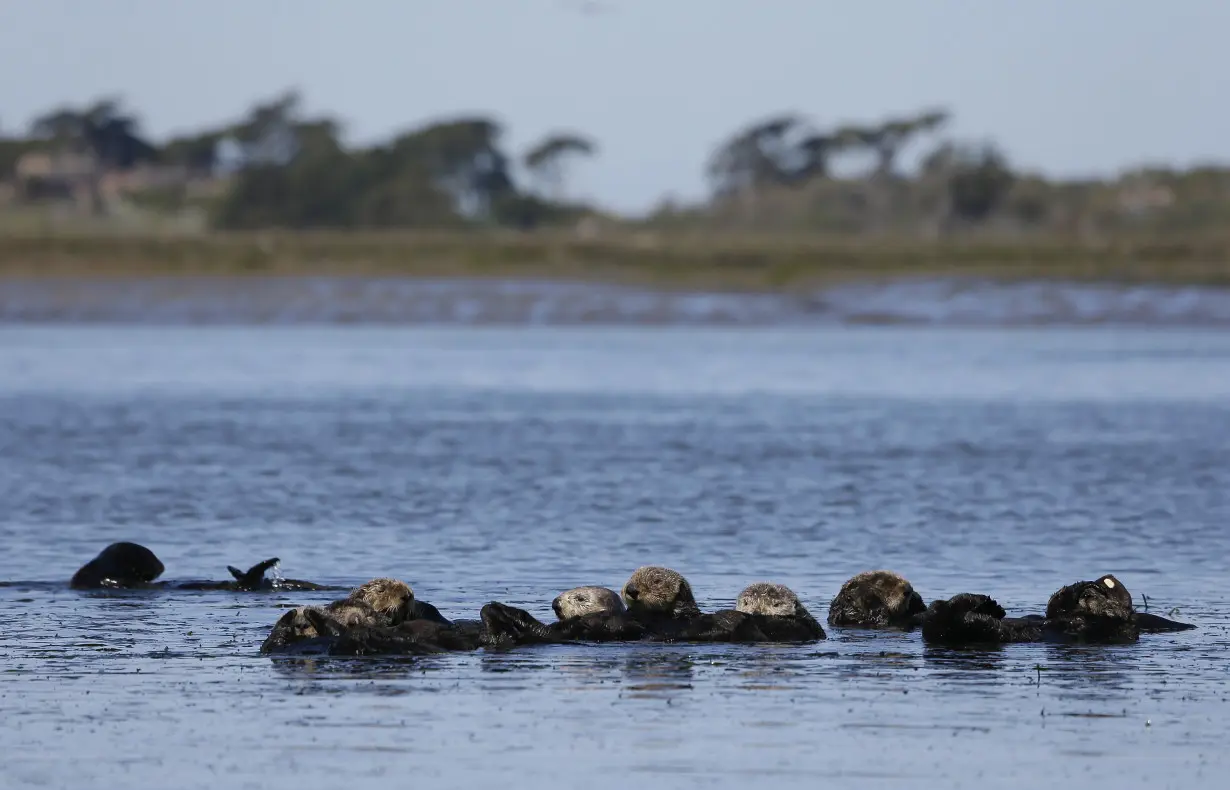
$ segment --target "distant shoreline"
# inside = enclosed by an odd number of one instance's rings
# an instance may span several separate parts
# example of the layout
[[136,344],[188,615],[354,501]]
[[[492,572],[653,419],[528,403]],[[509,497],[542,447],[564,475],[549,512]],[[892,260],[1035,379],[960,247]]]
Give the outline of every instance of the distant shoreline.
[[[655,277],[632,257],[622,266],[606,262],[597,270],[535,262],[494,264],[474,269],[440,263],[448,258],[336,258],[295,265],[274,248],[271,265],[237,270],[222,268],[217,248],[180,248],[188,256],[155,266],[168,247],[158,242],[144,248],[129,239],[109,251],[134,250],[127,263],[85,266],[77,255],[98,250],[92,246],[73,248],[42,272],[9,264],[0,267],[0,325],[60,324],[207,325],[273,325],[334,324],[470,326],[597,325],[785,326],[864,325],[950,326],[1108,326],[1230,328],[1230,289],[1223,280],[1174,277],[1149,281],[1116,276],[1115,268],[1094,269],[1084,279],[1038,276],[1043,267],[1024,268],[1013,276],[975,266],[884,268],[867,277],[849,276],[849,270],[822,269],[787,285],[770,288],[762,281],[686,260],[674,264],[669,277]],[[741,275],[759,272],[755,266],[730,267]]]
[[586,238],[572,232],[265,232],[188,235],[0,235],[0,288],[7,280],[52,279],[94,280],[121,277],[293,277],[298,276],[542,280],[633,286],[672,291],[788,294],[851,283],[958,277],[983,280],[1217,286],[1230,288],[1230,235],[1167,239],[1111,239],[1104,242],[972,240],[922,242],[914,240],[871,241],[802,236],[689,234],[620,229]]

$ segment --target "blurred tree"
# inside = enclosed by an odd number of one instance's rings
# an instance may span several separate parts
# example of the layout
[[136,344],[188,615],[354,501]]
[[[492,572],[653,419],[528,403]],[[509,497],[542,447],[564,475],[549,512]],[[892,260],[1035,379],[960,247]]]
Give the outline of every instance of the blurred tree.
[[941,176],[946,185],[948,214],[953,219],[968,223],[977,223],[985,221],[1001,208],[1016,179],[1004,155],[993,144],[946,143],[927,157],[923,164],[923,173]]
[[555,133],[548,136],[527,151],[523,158],[524,166],[540,184],[541,191],[557,203],[564,199],[564,170],[567,159],[574,156],[593,156],[598,148],[590,139],[574,133]]
[[[767,185],[787,183],[815,167],[815,155],[824,152],[824,145],[819,136],[801,116],[787,112],[755,123],[737,133],[715,151],[708,164],[707,173],[717,195],[749,194]],[[811,141],[810,149],[804,146],[805,141]]]
[[497,121],[483,117],[465,117],[433,123],[396,141],[394,146],[399,156],[416,159],[433,184],[453,198],[458,214],[477,219],[490,219],[495,201],[516,192],[509,168],[508,158],[498,144],[503,131]]

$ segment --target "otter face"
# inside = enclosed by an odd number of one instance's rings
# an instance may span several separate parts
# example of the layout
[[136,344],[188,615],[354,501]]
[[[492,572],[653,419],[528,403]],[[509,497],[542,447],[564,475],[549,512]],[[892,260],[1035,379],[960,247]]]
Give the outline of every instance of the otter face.
[[738,595],[735,610],[747,614],[779,616],[791,616],[810,615],[792,590],[781,584],[760,582],[748,586]]
[[[346,628],[358,626],[372,626],[384,624],[381,621],[387,618],[386,614],[377,610],[363,601],[344,599],[329,604],[324,609],[325,621],[315,618],[317,622],[327,622],[331,625],[335,624]],[[321,628],[317,627],[318,633]],[[312,610],[318,612],[321,610]]]
[[1064,587],[1051,596],[1047,608],[1047,618],[1053,618],[1083,614],[1120,619],[1129,618],[1133,610],[1131,594],[1123,584],[1112,575],[1108,574],[1095,581],[1085,581]]
[[321,607],[303,606],[287,611],[276,623],[261,648],[262,652],[287,647],[296,643],[327,636],[337,636],[343,629],[358,626],[372,626],[380,624],[383,616],[366,603],[357,600],[343,599]]
[[552,607],[559,620],[594,614],[618,614],[625,611],[625,606],[618,594],[606,587],[586,586],[571,589],[562,593],[553,600]]
[[673,570],[657,566],[645,566],[636,570],[623,587],[622,597],[630,612],[686,617],[700,615],[689,584],[682,575]]
[[347,600],[361,602],[389,620],[391,625],[396,625],[410,619],[414,598],[412,588],[402,581],[390,578],[377,578],[367,582],[352,591]]
[[904,577],[892,571],[879,570],[859,573],[847,581],[830,604],[828,620],[831,625],[846,626],[879,626],[903,624],[913,616],[925,611],[926,607],[921,597]]
[[261,652],[268,652],[272,649],[283,648],[295,643],[321,636],[307,614],[308,607],[298,607],[287,612],[279,618],[261,647]]

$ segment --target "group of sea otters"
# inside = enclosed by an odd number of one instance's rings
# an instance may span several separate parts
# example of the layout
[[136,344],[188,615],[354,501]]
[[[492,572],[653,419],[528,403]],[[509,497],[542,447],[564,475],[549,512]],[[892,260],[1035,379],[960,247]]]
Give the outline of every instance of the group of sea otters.
[[[495,601],[482,606],[478,620],[448,620],[431,604],[416,599],[409,585],[393,578],[376,578],[352,590],[347,597],[322,606],[301,606],[288,611],[275,623],[260,652],[343,656],[422,654],[547,643],[655,641],[659,642],[806,643],[827,638],[821,625],[786,585],[764,582],[753,583],[737,595],[735,608],[702,613],[685,578],[673,569],[647,565],[634,571],[619,593],[601,586],[579,587],[562,592],[551,602],[557,621],[544,624],[525,610]],[[906,579],[888,570],[861,572],[844,583],[829,607],[827,622],[832,627],[919,629],[925,643],[955,647],[1031,642],[1130,643],[1143,633],[1189,630],[1195,626],[1135,610],[1129,591],[1112,574],[1062,587],[1049,598],[1045,615],[1010,616],[988,595],[963,593],[927,605]],[[138,544],[124,542],[110,545],[74,575],[70,586],[81,589],[171,586],[178,589],[251,591],[339,589],[292,579],[269,580],[264,575],[280,561],[269,559],[245,571],[230,567],[232,581],[154,582],[165,568],[152,551]]]

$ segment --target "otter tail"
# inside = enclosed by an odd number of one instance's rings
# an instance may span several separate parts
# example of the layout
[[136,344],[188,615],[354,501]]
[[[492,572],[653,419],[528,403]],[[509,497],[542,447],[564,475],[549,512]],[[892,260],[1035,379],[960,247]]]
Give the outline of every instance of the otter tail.
[[275,557],[268,559],[253,566],[244,572],[232,566],[227,567],[228,571],[234,576],[240,589],[251,590],[259,588],[264,580],[265,573],[279,563],[280,559]]
[[1183,631],[1195,629],[1197,626],[1168,619],[1160,616],[1142,612],[1136,612],[1137,625],[1142,632],[1151,633]]

